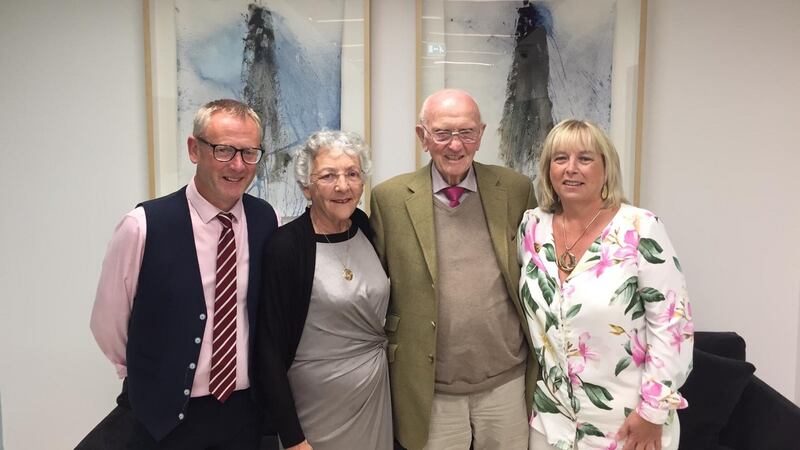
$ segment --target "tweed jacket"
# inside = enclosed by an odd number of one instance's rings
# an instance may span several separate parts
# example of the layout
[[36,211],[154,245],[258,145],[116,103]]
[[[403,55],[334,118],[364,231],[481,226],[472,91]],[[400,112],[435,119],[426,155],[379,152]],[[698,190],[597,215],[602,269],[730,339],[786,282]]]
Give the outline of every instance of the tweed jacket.
[[[372,190],[370,223],[373,229],[376,250],[391,280],[391,294],[386,324],[395,436],[401,445],[410,450],[422,448],[427,443],[435,380],[436,340],[436,323],[438,319],[437,280],[437,265],[431,172],[430,164],[414,172],[397,176],[378,185]],[[524,212],[536,206],[531,180],[511,169],[474,162],[473,166],[493,248],[510,297],[518,314],[526,340],[531,348],[531,340],[518,292],[520,272],[516,251],[516,232]],[[526,373],[526,405],[530,407],[538,369],[534,360],[529,355]]]

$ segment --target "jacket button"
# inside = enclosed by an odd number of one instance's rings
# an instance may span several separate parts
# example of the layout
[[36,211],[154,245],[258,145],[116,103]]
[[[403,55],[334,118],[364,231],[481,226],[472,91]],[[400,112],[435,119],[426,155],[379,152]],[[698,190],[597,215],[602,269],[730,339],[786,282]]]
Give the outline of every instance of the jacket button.
[[435,359],[434,356],[435,355],[429,354],[428,357],[430,363],[433,363]]
[[431,321],[430,323],[433,329],[436,329],[436,323],[435,321]]
[[194,370],[196,368],[196,364],[192,362],[193,363],[190,363],[188,367],[190,368],[188,369]]
[[200,337],[196,337],[194,340],[194,341],[196,344],[200,344],[201,343],[201,339]]
[[181,420],[183,420],[185,416],[184,415],[183,413],[179,413],[178,415],[178,419]]
[[189,396],[190,395],[190,391],[189,389],[185,389],[183,392],[185,396]]
[[201,313],[199,316],[200,321],[201,320],[205,320],[206,319],[206,315],[205,313]]

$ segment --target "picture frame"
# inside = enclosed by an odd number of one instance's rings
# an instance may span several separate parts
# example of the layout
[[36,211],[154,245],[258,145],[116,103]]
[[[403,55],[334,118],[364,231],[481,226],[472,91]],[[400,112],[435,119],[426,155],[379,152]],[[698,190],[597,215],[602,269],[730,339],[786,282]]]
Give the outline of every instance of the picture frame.
[[[417,88],[418,110],[427,96],[441,88],[461,88],[471,93],[480,107],[483,121],[487,126],[475,159],[480,162],[509,166],[534,179],[538,154],[545,135],[560,119],[575,118],[589,120],[597,124],[608,133],[619,153],[625,192],[634,205],[639,203],[642,113],[647,6],[647,0],[604,0],[589,2],[578,0],[495,1],[481,2],[434,0],[417,0]],[[537,98],[537,106],[529,108],[549,120],[531,121],[531,113],[513,115],[521,109],[517,96],[523,75],[529,88],[531,78],[540,93],[545,89],[548,93]],[[427,164],[430,159],[418,142],[416,152],[417,168]],[[525,139],[516,137],[523,134],[530,136]]]
[[[234,98],[248,103],[262,117],[263,145],[266,152],[248,193],[266,199],[285,217],[294,217],[302,213],[307,203],[294,179],[291,157],[312,132],[322,129],[341,129],[359,133],[368,144],[370,140],[369,113],[369,0],[143,0],[144,15],[146,104],[147,109],[149,184],[151,198],[166,195],[186,184],[194,173],[194,167],[188,159],[186,141],[191,132],[193,115],[202,104],[218,98]],[[259,59],[253,47],[269,48],[270,58]]]

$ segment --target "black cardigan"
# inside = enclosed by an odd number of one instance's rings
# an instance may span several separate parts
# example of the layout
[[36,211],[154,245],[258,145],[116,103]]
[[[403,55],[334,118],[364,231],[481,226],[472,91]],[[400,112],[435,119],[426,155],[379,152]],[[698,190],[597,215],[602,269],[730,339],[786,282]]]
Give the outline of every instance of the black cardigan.
[[[287,372],[291,366],[301,337],[308,311],[315,269],[316,239],[308,208],[303,215],[275,231],[265,249],[262,264],[264,271],[255,332],[254,367],[253,382],[254,388],[265,409],[268,427],[279,433],[284,448],[296,445],[305,440],[299,421],[287,376]],[[351,232],[360,229],[372,241],[372,234],[366,214],[357,208],[351,216]]]

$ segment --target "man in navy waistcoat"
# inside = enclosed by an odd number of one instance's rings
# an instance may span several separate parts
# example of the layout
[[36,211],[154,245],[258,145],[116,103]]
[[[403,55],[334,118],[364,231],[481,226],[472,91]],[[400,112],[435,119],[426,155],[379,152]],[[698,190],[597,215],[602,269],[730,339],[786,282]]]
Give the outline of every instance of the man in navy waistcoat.
[[188,185],[167,196],[144,202],[123,217],[112,237],[104,260],[91,319],[91,329],[100,348],[114,365],[124,382],[117,409],[110,415],[128,424],[125,433],[114,433],[106,442],[107,448],[230,449],[257,449],[260,441],[262,415],[251,394],[249,371],[253,324],[259,295],[263,245],[278,225],[278,217],[269,203],[244,193],[252,181],[264,151],[261,147],[262,128],[260,118],[249,106],[234,100],[218,100],[206,104],[195,114],[193,134],[187,140],[189,158],[196,166],[196,173]]

